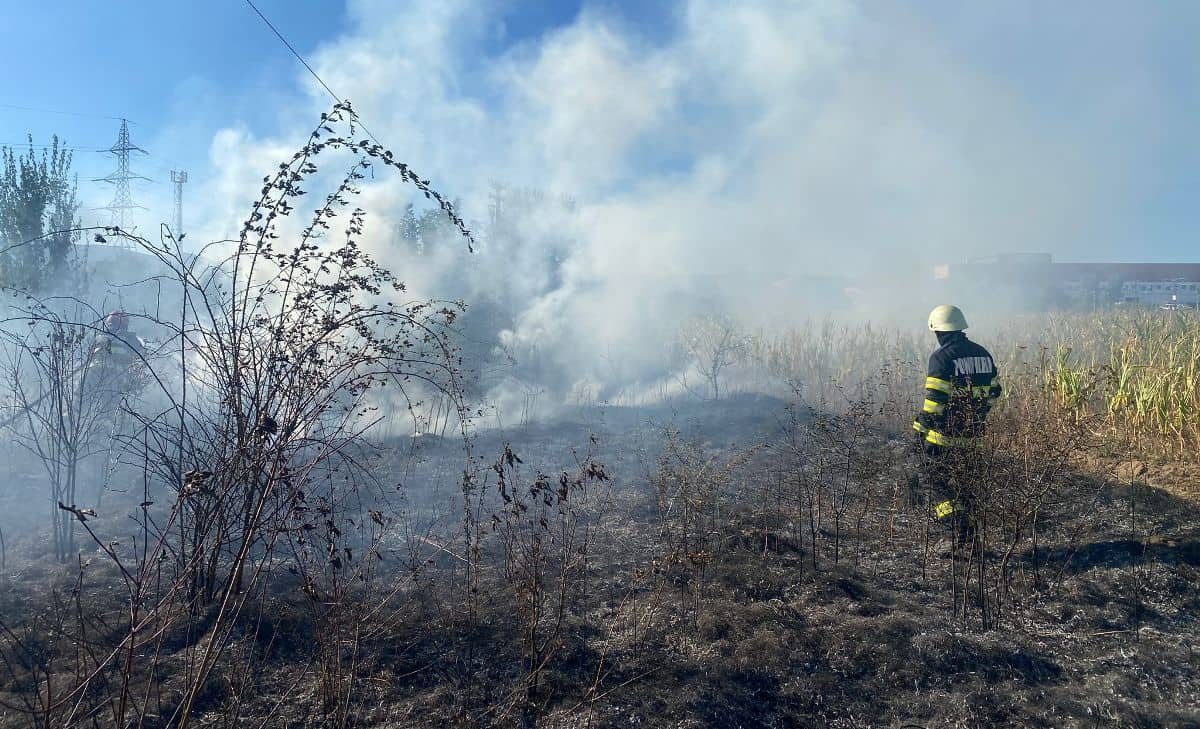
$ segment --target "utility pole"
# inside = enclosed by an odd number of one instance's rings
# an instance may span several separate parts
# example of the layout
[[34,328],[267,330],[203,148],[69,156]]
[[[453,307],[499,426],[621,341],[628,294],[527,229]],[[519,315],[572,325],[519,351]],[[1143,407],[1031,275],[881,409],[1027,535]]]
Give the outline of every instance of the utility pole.
[[[129,211],[143,208],[132,201],[129,184],[131,180],[149,180],[130,171],[130,152],[137,152],[147,154],[145,150],[133,144],[130,139],[127,119],[121,119],[121,125],[117,142],[107,150],[98,151],[112,153],[117,158],[117,170],[105,177],[92,180],[107,182],[114,185],[114,197],[109,205],[98,209],[111,212],[111,225],[125,231],[130,223]],[[131,245],[126,241],[126,248]]]
[[174,189],[174,228],[172,232],[176,241],[180,240],[184,234],[182,223],[182,200],[183,184],[188,181],[188,175],[186,171],[178,171],[172,170],[170,174]]

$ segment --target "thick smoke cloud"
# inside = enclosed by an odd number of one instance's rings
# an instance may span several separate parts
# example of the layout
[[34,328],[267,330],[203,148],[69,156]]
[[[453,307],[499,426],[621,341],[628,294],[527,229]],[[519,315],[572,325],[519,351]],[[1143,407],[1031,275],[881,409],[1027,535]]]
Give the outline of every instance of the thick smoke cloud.
[[[1059,16],[1024,49],[987,38],[986,28],[999,27],[1000,38],[1017,39],[1032,8],[1017,3],[988,11],[910,10],[847,2],[681,2],[665,32],[649,33],[612,14],[587,9],[571,24],[515,45],[506,41],[501,7],[458,0],[431,5],[359,0],[350,4],[353,31],[321,48],[311,59],[320,76],[354,103],[372,132],[447,193],[463,201],[468,221],[487,222],[489,182],[496,180],[570,196],[575,206],[528,223],[546,228],[526,238],[542,245],[549,235],[574,241],[554,275],[540,269],[543,250],[511,251],[506,270],[478,271],[462,246],[417,260],[398,251],[391,233],[412,193],[394,180],[376,180],[363,195],[371,217],[368,245],[407,279],[415,296],[494,296],[496,279],[507,277],[517,316],[501,339],[516,352],[535,345],[564,385],[588,379],[637,381],[652,377],[665,344],[688,316],[717,309],[758,325],[781,325],[833,311],[860,318],[919,320],[934,302],[925,286],[935,264],[994,252],[1044,250],[1064,256],[1095,251],[1104,231],[1126,208],[1142,164],[1131,150],[1155,142],[1101,80],[1107,76],[1125,81],[1121,99],[1151,104],[1158,93],[1130,70],[1146,40],[1119,10],[1040,7]],[[199,198],[218,202],[205,213],[207,238],[228,237],[240,203],[251,197],[262,174],[291,147],[329,100],[307,77],[297,77],[297,104],[285,114],[283,130],[267,139],[237,128],[220,131],[212,143],[213,164],[222,174]],[[1041,72],[1086,76],[1067,96],[1023,62],[1058,64]],[[1075,34],[1121,37],[1121,46],[1073,43]],[[1085,124],[1063,103],[1086,107]],[[1079,29],[1060,21],[1068,15],[1080,18]]]

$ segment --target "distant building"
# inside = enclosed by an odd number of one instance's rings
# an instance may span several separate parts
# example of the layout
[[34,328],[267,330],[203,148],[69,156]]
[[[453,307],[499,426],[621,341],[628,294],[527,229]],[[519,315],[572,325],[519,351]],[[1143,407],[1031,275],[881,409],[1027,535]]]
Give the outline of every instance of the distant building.
[[962,264],[943,264],[935,268],[934,277],[955,294],[1004,297],[1028,310],[1061,309],[1091,310],[1115,306],[1139,306],[1157,308],[1200,307],[1200,263],[1103,263],[1055,262],[1049,253],[1031,254],[1007,254],[972,260]]

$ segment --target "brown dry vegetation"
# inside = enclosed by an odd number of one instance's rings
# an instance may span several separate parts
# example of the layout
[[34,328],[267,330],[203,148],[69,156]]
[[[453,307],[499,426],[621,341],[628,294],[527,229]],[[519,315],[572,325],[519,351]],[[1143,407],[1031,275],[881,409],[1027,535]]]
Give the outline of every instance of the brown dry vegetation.
[[[638,408],[582,406],[553,420],[455,438],[371,438],[377,390],[389,387],[394,402],[436,397],[443,424],[470,416],[451,332],[456,305],[386,303],[404,287],[356,246],[364,215],[350,210],[343,243],[325,238],[372,159],[434,196],[459,227],[455,211],[387,151],[333,133],[353,113],[339,105],[295,158],[269,179],[232,257],[203,273],[175,247],[136,239],[171,272],[163,279],[183,291],[179,321],[162,317],[171,365],[184,368],[189,389],[162,387],[161,400],[119,404],[128,429],[100,509],[64,502],[52,511],[62,529],[7,535],[0,599],[0,724],[44,727],[699,726],[1200,726],[1200,655],[1196,652],[1200,523],[1191,471],[1195,440],[1193,321],[1119,316],[1005,358],[1006,400],[955,483],[978,503],[982,543],[963,552],[930,514],[931,496],[913,476],[922,464],[908,424],[921,383],[920,341],[868,328],[824,329],[773,340],[743,336],[726,320],[688,333],[700,385],[678,376],[689,395]],[[348,147],[363,155],[292,246],[283,246],[284,222],[320,154]],[[30,304],[13,345],[25,359],[85,343],[93,323]],[[44,479],[11,466],[5,509],[46,498]],[[51,371],[44,381],[85,403],[77,367]],[[65,451],[92,453],[83,430]],[[746,395],[747,381],[786,396]]]
[[[771,399],[744,397],[642,412],[643,422],[676,421],[682,427],[630,431],[622,421],[508,433],[525,465],[501,455],[507,490],[540,516],[508,523],[493,470],[481,470],[466,523],[412,534],[420,513],[389,523],[380,565],[348,593],[340,664],[328,661],[328,615],[316,617],[299,580],[282,569],[271,573],[239,617],[226,654],[194,707],[198,723],[231,726],[629,726],[978,726],[1185,726],[1195,724],[1199,684],[1195,648],[1200,538],[1195,504],[1146,485],[1078,473],[1065,453],[996,451],[992,482],[983,583],[954,569],[945,535],[908,496],[906,479],[914,463],[907,442],[887,437],[868,406],[837,417],[812,417]],[[8,578],[5,703],[17,707],[23,680],[16,638],[37,642],[25,650],[70,665],[80,626],[119,625],[123,602],[102,558],[83,568],[30,563]],[[185,689],[187,648],[207,639],[204,615],[177,623],[145,660],[161,664],[142,725],[158,727]],[[404,458],[418,472],[457,449],[435,442]],[[1033,454],[1050,465],[1031,475],[1047,487],[1034,495],[1013,476]],[[505,453],[498,436],[480,436],[476,449]],[[571,456],[562,446],[575,438],[595,454]],[[35,717],[9,709],[10,725],[30,725]],[[594,465],[600,458],[621,464],[600,478]],[[438,491],[427,483],[408,497],[415,502]],[[99,698],[120,672],[90,689]],[[560,500],[558,474],[565,471],[569,494]],[[729,438],[745,435],[747,446],[728,446]],[[1037,511],[1027,529],[1017,517]]]

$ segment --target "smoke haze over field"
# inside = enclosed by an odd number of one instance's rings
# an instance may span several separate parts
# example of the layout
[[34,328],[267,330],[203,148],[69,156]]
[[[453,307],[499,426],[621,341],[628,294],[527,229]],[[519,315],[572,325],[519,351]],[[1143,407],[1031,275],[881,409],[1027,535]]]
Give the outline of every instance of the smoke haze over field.
[[[1017,2],[989,8],[922,2],[909,8],[850,2],[680,2],[648,23],[635,12],[587,4],[570,20],[511,37],[506,3],[453,1],[435,4],[356,0],[349,3],[341,32],[307,55],[318,75],[355,107],[370,130],[437,187],[462,202],[467,221],[484,230],[491,181],[572,197],[576,205],[526,221],[543,229],[525,239],[539,250],[509,250],[507,270],[473,271],[464,245],[418,262],[397,252],[391,233],[413,191],[384,173],[367,186],[368,245],[410,284],[414,296],[461,296],[469,302],[493,294],[496,279],[511,277],[516,321],[504,341],[517,348],[535,343],[561,370],[588,377],[600,355],[623,364],[633,379],[660,354],[644,344],[666,341],[686,317],[707,309],[727,311],[752,324],[785,324],[843,307],[840,276],[856,284],[854,317],[919,321],[934,300],[920,289],[934,264],[994,252],[1044,249],[1062,257],[1118,256],[1138,234],[1138,212],[1173,179],[1159,171],[1196,161],[1171,145],[1196,102],[1196,52],[1178,30],[1197,18],[1195,6]],[[287,88],[271,92],[275,130],[230,121],[210,138],[212,176],[188,189],[193,240],[229,237],[265,174],[298,145],[330,98],[299,69]],[[571,239],[557,277],[541,269],[545,240]]]

